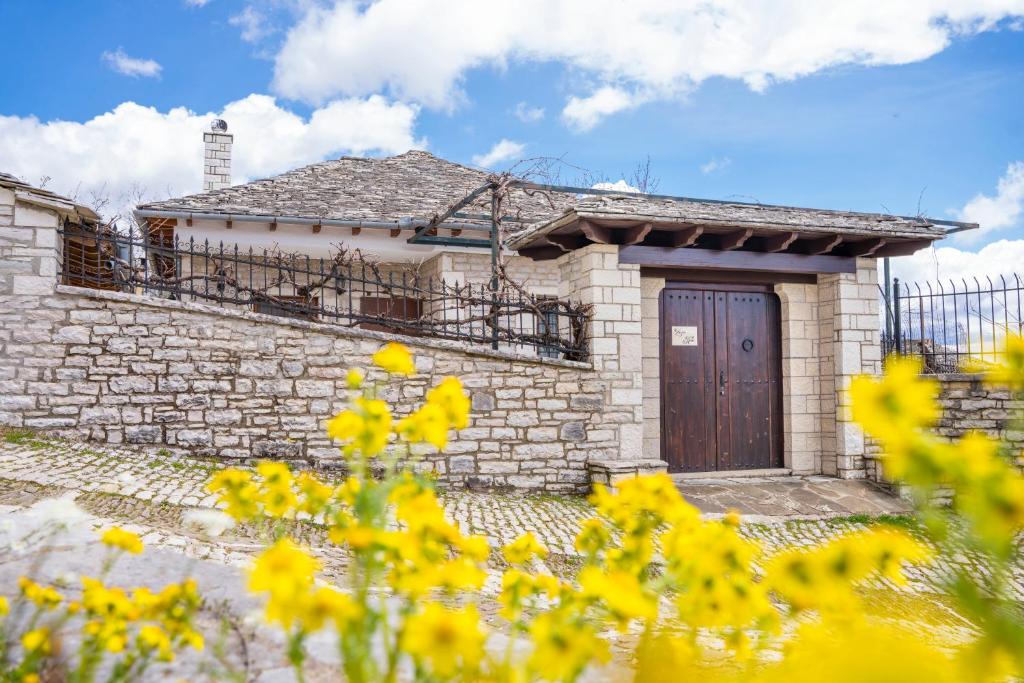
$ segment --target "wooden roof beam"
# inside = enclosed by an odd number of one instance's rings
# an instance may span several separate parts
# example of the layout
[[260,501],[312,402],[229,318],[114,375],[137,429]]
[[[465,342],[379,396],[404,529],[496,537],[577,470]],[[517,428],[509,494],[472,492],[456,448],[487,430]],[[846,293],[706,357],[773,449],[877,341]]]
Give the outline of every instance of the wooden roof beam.
[[704,232],[704,226],[688,226],[671,233],[670,246],[677,248],[692,246]]
[[640,244],[647,236],[653,228],[653,224],[650,222],[636,225],[620,230],[621,239],[620,244],[625,245],[629,245]]
[[799,233],[794,231],[789,231],[763,237],[755,238],[757,241],[756,245],[759,251],[770,253],[782,252],[788,249],[799,237]]
[[592,242],[606,244],[613,244],[613,232],[611,228],[599,225],[585,220],[579,221],[579,227],[582,233]]
[[[548,243],[560,249],[564,253],[586,246],[588,241],[584,236],[573,234],[549,234],[544,237]],[[544,246],[542,243],[535,246]]]
[[843,242],[843,237],[840,235],[830,235],[823,237],[798,241],[794,250],[800,253],[811,255],[822,255],[827,254],[834,250],[837,246]]
[[753,229],[744,229],[716,236],[717,248],[723,251],[729,251],[738,249],[744,245],[753,235]]
[[857,257],[866,257],[874,255],[879,249],[887,244],[887,240],[882,238],[864,240],[857,242],[850,243],[847,248],[849,255]]
[[921,249],[929,247],[934,240],[928,239],[918,239],[920,240],[892,241],[876,250],[873,256],[878,258],[910,255]]

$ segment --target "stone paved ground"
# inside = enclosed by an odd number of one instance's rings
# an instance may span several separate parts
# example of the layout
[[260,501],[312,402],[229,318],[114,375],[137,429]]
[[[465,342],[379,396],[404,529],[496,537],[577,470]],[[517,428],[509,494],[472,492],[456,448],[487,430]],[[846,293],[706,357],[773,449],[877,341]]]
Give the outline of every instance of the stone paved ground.
[[844,480],[821,476],[748,477],[709,476],[705,478],[681,478],[677,480],[679,488],[687,500],[707,514],[721,514],[733,509],[741,512],[748,521],[781,521],[787,519],[825,519],[833,517],[854,515],[907,514],[911,509],[907,503],[871,482],[860,480]]
[[[242,572],[261,547],[259,529],[238,528],[214,540],[185,527],[182,514],[191,508],[212,506],[214,500],[202,490],[216,465],[159,453],[95,448],[82,444],[27,438],[16,444],[0,442],[0,542],[5,530],[31,527],[27,520],[40,510],[71,498],[91,516],[79,524],[78,535],[62,541],[42,572],[56,578],[64,566],[81,573],[97,562],[92,530],[116,523],[141,533],[147,545],[146,554],[125,564],[113,578],[129,585],[144,583],[155,586],[190,573],[199,579],[204,594],[212,598],[204,618],[211,628],[217,623],[216,605],[222,600],[228,613],[238,616],[239,631],[248,634],[252,670],[262,672],[259,680],[290,680],[276,653],[277,634],[246,616],[257,606],[244,594]],[[681,486],[687,496],[713,516],[723,508],[740,507],[753,513],[740,528],[744,534],[760,542],[769,553],[795,545],[813,544],[862,527],[871,522],[863,516],[834,517],[855,510],[849,496],[865,495],[872,512],[897,513],[905,509],[900,502],[872,488],[863,490],[819,477],[787,481],[688,481]],[[440,496],[447,511],[468,532],[484,534],[495,547],[531,530],[553,551],[540,569],[571,578],[581,563],[571,544],[579,521],[593,514],[589,504],[581,497],[509,495],[449,490]],[[906,622],[942,642],[957,642],[972,630],[946,601],[938,587],[953,565],[909,568],[909,585],[899,586],[881,581],[866,590],[870,610],[887,619]],[[323,559],[325,579],[344,582],[346,555],[326,542],[321,528],[304,522],[293,531]],[[17,574],[27,570],[27,557],[0,558],[0,586],[11,586]],[[314,669],[329,679],[334,661],[329,643],[317,641]],[[203,678],[201,667],[209,665],[208,659],[186,658],[175,673]],[[494,559],[484,594],[497,595],[502,560]],[[1019,568],[1014,582],[1018,594],[1024,598],[1024,568]],[[499,627],[493,606],[484,608],[484,618]]]

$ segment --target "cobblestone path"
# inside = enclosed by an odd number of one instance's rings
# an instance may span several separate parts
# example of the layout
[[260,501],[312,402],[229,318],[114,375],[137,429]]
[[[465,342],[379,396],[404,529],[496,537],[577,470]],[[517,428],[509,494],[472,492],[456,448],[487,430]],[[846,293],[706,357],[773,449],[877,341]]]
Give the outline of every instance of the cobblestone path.
[[[213,507],[214,500],[203,488],[218,465],[175,457],[165,453],[97,448],[78,443],[27,438],[17,443],[0,443],[0,522],[43,501],[69,497],[92,516],[92,528],[117,523],[142,535],[148,549],[143,558],[156,557],[142,574],[157,583],[179,578],[184,567],[197,574],[205,594],[221,595],[239,611],[255,607],[243,593],[240,573],[262,546],[260,529],[240,526],[213,540],[187,528],[182,517],[189,508]],[[579,522],[594,513],[582,497],[446,491],[440,497],[450,516],[468,532],[484,534],[495,548],[530,530],[551,550],[545,567],[554,574],[573,577],[581,562],[572,545]],[[971,625],[956,613],[941,594],[940,586],[955,568],[953,561],[908,569],[909,582],[902,586],[881,580],[866,591],[869,608],[882,618],[906,622],[944,642],[955,642],[971,632]],[[825,519],[816,514],[805,520],[795,520],[789,508],[778,518],[760,515],[740,526],[743,534],[758,541],[769,554],[790,546],[817,543],[875,522],[866,516]],[[310,523],[296,523],[293,533],[323,559],[325,578],[343,582],[347,560],[343,551],[327,543],[322,528]],[[499,556],[492,559],[485,594],[496,595],[503,566]],[[1015,574],[1015,590],[1024,599],[1024,565]],[[482,610],[491,623],[499,622],[492,609]],[[0,571],[0,586],[11,579]],[[969,558],[958,558],[955,562],[971,564]],[[273,638],[263,628],[261,638]]]

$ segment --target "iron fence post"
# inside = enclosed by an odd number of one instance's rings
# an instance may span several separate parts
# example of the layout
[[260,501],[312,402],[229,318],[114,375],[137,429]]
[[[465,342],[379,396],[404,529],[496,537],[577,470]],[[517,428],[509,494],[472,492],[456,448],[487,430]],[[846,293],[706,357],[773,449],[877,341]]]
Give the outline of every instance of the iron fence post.
[[899,289],[899,278],[893,278],[893,329],[895,349],[898,354],[903,354],[903,346],[901,326],[900,296]]
[[499,337],[498,326],[499,322],[498,309],[498,289],[499,285],[498,270],[499,243],[498,208],[496,188],[492,188],[491,207],[491,263],[492,273],[490,282],[491,298],[493,319],[491,347],[497,351],[499,345]]

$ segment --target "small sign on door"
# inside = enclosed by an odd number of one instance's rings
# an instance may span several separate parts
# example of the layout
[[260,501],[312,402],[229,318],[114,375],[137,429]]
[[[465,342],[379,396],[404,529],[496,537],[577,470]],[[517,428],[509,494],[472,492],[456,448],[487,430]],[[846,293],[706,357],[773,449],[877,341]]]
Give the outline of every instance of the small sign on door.
[[697,326],[672,326],[671,331],[671,342],[672,346],[698,346]]

